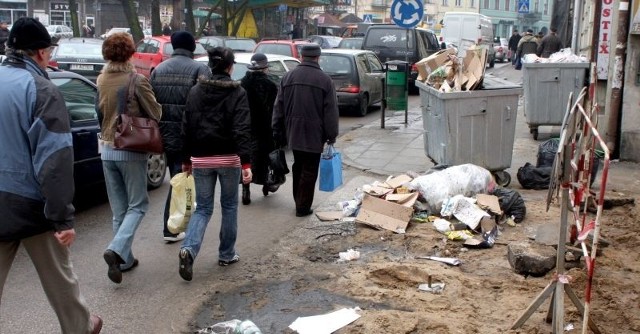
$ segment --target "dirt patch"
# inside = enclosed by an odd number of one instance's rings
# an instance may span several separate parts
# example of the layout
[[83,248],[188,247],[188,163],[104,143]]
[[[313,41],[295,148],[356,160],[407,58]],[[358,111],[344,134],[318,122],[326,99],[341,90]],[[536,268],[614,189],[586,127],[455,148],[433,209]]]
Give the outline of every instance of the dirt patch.
[[[321,314],[343,307],[361,307],[361,318],[337,332],[342,334],[389,333],[549,333],[552,327],[544,321],[549,305],[549,298],[518,330],[509,329],[536,297],[552,280],[553,272],[543,277],[524,277],[513,272],[507,260],[507,244],[531,239],[539,225],[560,221],[560,207],[554,202],[547,213],[545,201],[546,191],[521,191],[527,206],[527,218],[516,227],[502,226],[497,242],[491,249],[467,249],[458,241],[447,240],[429,224],[410,224],[406,234],[396,234],[353,224],[320,222],[313,219],[282,240],[278,250],[271,256],[253,262],[246,260],[242,268],[226,281],[203,309],[194,327],[202,328],[213,323],[234,318],[252,319],[266,333],[293,333],[286,327],[298,317]],[[640,241],[639,206],[626,204],[603,212],[602,233],[611,243],[597,259],[592,292],[591,317],[603,333],[640,333],[640,296],[637,287],[640,268],[637,246]],[[568,271],[572,281],[570,285],[582,301],[587,274],[583,265]],[[565,297],[565,323],[581,328],[582,318],[569,299]],[[444,291],[438,295],[418,290],[418,285],[427,282],[429,275],[436,282],[445,283]],[[415,257],[427,255],[457,257],[463,262],[459,267]],[[350,248],[360,251],[362,258],[349,262],[338,262],[338,253]]]

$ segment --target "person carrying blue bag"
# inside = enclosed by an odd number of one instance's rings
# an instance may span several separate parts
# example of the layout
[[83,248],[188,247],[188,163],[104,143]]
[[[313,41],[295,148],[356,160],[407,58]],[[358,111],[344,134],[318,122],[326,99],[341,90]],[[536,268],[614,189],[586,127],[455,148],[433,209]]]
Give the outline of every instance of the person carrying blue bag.
[[286,74],[281,81],[273,112],[272,124],[274,139],[278,148],[287,145],[292,149],[294,157],[292,168],[293,195],[296,207],[296,217],[302,217],[307,216],[313,213],[312,206],[321,156],[325,143],[334,144],[338,133],[339,116],[335,88],[331,78],[321,70],[318,61],[321,51],[320,47],[316,44],[303,45],[301,52],[302,56],[302,63]]

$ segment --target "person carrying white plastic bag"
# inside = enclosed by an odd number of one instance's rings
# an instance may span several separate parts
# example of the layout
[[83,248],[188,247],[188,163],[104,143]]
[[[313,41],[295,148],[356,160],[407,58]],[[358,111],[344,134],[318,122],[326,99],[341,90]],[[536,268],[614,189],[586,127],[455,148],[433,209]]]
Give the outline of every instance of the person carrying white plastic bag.
[[186,230],[191,214],[195,209],[195,184],[194,177],[191,175],[183,172],[175,175],[170,181],[172,187],[172,191],[170,205],[170,212],[167,224],[169,231],[177,234]]

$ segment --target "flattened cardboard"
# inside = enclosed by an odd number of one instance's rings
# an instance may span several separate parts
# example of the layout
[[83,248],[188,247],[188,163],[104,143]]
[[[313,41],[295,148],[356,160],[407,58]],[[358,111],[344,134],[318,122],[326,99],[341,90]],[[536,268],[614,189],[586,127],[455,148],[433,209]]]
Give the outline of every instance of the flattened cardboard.
[[499,200],[497,196],[485,194],[477,194],[476,197],[477,205],[481,207],[482,208],[486,208],[493,213],[498,215],[502,215],[502,211],[499,204]]
[[395,202],[399,204],[401,204],[407,201],[412,197],[413,197],[414,193],[408,193],[406,194],[389,194],[384,198],[388,201]]
[[423,59],[416,63],[419,75],[417,79],[424,82],[427,78],[430,73],[439,67],[446,64],[450,61],[449,55],[456,55],[455,49],[445,49],[433,54],[428,57]]
[[379,186],[372,186],[371,188],[366,190],[365,192],[370,195],[374,196],[379,197],[383,196],[393,191],[393,190],[394,189],[385,187]]
[[367,195],[363,199],[362,204],[356,219],[357,222],[379,229],[386,229],[398,233],[405,233],[407,225],[413,214],[413,208],[402,205]]
[[403,174],[396,177],[394,177],[384,182],[391,188],[397,188],[408,182],[409,182],[414,179],[405,174]]

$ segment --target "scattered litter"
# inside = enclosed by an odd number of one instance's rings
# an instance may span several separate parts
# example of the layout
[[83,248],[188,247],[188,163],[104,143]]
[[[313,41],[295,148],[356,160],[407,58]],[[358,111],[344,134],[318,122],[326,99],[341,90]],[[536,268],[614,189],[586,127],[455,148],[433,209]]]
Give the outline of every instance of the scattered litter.
[[348,261],[355,260],[360,258],[360,252],[353,249],[349,249],[345,252],[339,252],[339,262],[343,262]]
[[358,306],[354,308],[344,308],[327,314],[304,317],[299,317],[288,327],[291,329],[301,334],[330,334],[358,319],[361,316],[355,311],[362,311]]
[[497,196],[485,194],[477,194],[476,197],[477,205],[483,209],[487,209],[491,212],[499,216],[502,215],[502,211],[500,207],[499,200]]
[[340,220],[343,216],[343,211],[330,211],[326,212],[316,212],[316,215],[320,221],[329,221]]
[[444,289],[445,285],[445,283],[440,282],[436,283],[432,283],[432,278],[430,274],[428,277],[428,283],[424,284],[420,284],[418,287],[419,290],[424,291],[431,292],[437,294],[441,293]]
[[246,320],[242,321],[237,319],[217,323],[204,329],[198,330],[197,334],[262,334],[261,330],[250,320]]
[[465,197],[461,195],[457,195],[444,201],[442,206],[441,215],[446,217],[452,215],[472,229],[475,230],[483,217],[489,217],[489,214],[479,208],[473,203],[473,199]]
[[512,227],[518,226],[517,225],[514,219],[514,216],[509,216],[511,217],[507,218],[506,223],[508,225]]
[[566,331],[570,331],[574,329],[574,325],[572,323],[568,323],[570,324],[565,325],[564,330]]
[[[465,240],[464,245],[471,248],[491,248],[495,243],[498,233],[498,228],[494,221],[491,228],[483,228],[482,239],[473,238]],[[490,220],[485,220],[488,221]]]
[[449,240],[466,240],[474,237],[471,231],[467,230],[459,230],[457,231],[452,231],[445,233],[445,234]]
[[433,223],[434,227],[440,232],[444,234],[451,231],[451,223],[448,221],[444,219],[438,218]]
[[404,234],[407,226],[413,214],[413,208],[391,202],[368,195],[366,195],[363,200],[361,207],[356,218],[357,222],[379,229],[379,228],[390,230],[396,233]]
[[455,266],[462,264],[462,261],[457,258],[444,257],[428,256],[419,256],[415,258],[423,259],[427,259],[436,261],[444,263]]

